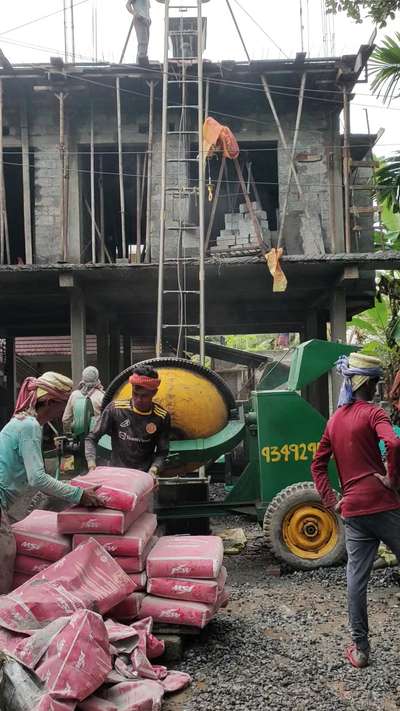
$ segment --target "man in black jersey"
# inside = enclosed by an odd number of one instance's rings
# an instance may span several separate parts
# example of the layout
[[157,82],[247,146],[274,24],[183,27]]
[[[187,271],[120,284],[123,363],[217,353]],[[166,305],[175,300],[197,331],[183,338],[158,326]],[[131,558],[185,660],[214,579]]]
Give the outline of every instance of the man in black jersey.
[[153,400],[160,384],[157,371],[148,366],[143,366],[135,371],[128,381],[132,384],[132,400],[113,401],[104,410],[94,429],[87,437],[85,441],[85,452],[89,470],[96,468],[96,445],[103,435],[111,436],[112,447],[111,466],[131,468],[149,472],[156,478],[162,469],[169,450],[170,418],[168,412]]

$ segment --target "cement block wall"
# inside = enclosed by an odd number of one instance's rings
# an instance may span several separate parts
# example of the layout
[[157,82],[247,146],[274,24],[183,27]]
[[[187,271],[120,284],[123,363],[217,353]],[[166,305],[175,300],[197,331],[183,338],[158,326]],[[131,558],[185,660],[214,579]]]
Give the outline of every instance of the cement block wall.
[[[343,252],[343,210],[340,139],[338,117],[324,110],[305,103],[295,156],[302,193],[300,198],[293,178],[291,185],[283,241],[287,253],[313,256],[334,251]],[[62,258],[60,222],[61,188],[62,183],[59,147],[59,103],[53,92],[33,93],[28,93],[30,122],[30,147],[33,153],[34,170],[34,261],[39,264],[54,263]],[[68,261],[80,262],[82,258],[82,210],[78,152],[81,145],[90,143],[90,96],[85,92],[70,93],[66,101],[69,160],[68,230]],[[289,147],[289,151],[283,146],[271,113],[260,100],[260,110],[246,114],[248,121],[232,120],[232,127],[239,142],[272,141],[277,142],[279,198],[281,210],[285,200],[290,166],[289,155],[293,138],[297,108],[294,102],[287,110],[279,109],[279,114]],[[155,114],[151,208],[151,251],[153,262],[158,259],[161,197],[161,104],[155,102]],[[109,91],[101,96],[94,91],[95,145],[117,144],[116,96],[111,86]],[[129,95],[122,94],[122,128],[124,146],[133,147],[147,143],[147,135],[140,127],[148,123],[148,108],[144,103],[140,109]],[[171,196],[167,201],[167,216],[170,225],[177,225],[180,217],[190,222],[191,214],[191,202],[188,197],[180,201]],[[12,105],[6,115],[11,130],[4,140],[5,146],[20,146],[19,111]],[[167,185],[175,185],[188,180],[187,167],[182,164],[169,162],[168,166]],[[168,231],[166,235],[166,258],[174,258],[177,252],[177,232]],[[179,151],[178,138],[171,135],[168,142],[168,158],[177,157]],[[197,234],[192,231],[184,235],[184,244],[189,248],[197,244]],[[171,116],[170,120],[179,123],[179,117]],[[371,244],[367,241],[358,248]],[[359,199],[366,200],[365,194]]]

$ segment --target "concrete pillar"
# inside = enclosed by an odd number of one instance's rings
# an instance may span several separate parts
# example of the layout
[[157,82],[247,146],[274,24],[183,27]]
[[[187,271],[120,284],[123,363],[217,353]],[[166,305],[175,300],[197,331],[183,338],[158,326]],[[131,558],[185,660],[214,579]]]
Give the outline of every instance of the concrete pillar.
[[70,293],[70,321],[71,343],[71,354],[72,378],[75,387],[80,382],[82,371],[86,364],[86,313],[84,297],[82,293],[79,289],[73,288]]
[[109,340],[109,323],[107,318],[98,317],[96,323],[97,356],[97,367],[99,371],[101,380],[104,386],[107,387],[110,381],[110,362],[109,351],[110,347]]
[[123,369],[127,369],[132,363],[132,356],[131,352],[132,342],[130,334],[123,333]]
[[6,336],[6,359],[5,364],[6,386],[6,396],[7,418],[8,419],[13,415],[16,398],[16,363],[15,342],[15,338],[12,336]]
[[[344,288],[338,287],[333,291],[330,304],[330,314],[331,336],[331,340],[337,342],[346,343],[346,324],[347,320],[346,301],[346,294]],[[342,380],[339,375],[332,371],[331,376],[331,403],[330,408],[332,412],[336,409],[338,397]]]
[[115,378],[121,371],[121,335],[119,327],[115,324],[112,324],[110,328],[110,336],[109,340],[110,344],[109,350],[110,356],[110,376],[111,380]]

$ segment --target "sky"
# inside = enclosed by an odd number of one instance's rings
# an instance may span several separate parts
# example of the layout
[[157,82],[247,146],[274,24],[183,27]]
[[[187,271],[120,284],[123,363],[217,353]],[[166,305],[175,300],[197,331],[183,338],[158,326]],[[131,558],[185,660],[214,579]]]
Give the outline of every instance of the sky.
[[[48,62],[50,56],[64,54],[63,0],[37,0],[33,3],[10,3],[3,0],[0,4],[0,47],[12,63]],[[294,56],[302,47],[299,0],[230,0],[241,29],[251,59],[271,59]],[[100,61],[118,62],[130,23],[130,17],[125,6],[126,0],[74,0],[75,48],[77,61],[92,61],[95,57]],[[342,13],[329,20],[330,27],[334,26],[334,32],[327,33],[321,10],[322,0],[302,0],[303,12],[303,47],[309,56],[317,57],[328,56],[333,50],[336,56],[356,53],[360,45],[368,42],[374,28],[368,19],[359,25]],[[400,108],[400,98],[387,108],[371,94],[368,84],[359,84],[351,110],[351,127],[353,132],[367,132],[366,107],[371,131],[375,132],[382,127],[385,131],[378,145],[378,155],[389,155],[400,148],[398,124]],[[228,11],[226,0],[211,0],[204,4],[204,13],[208,19],[208,29],[206,58],[216,61],[225,59],[246,60],[245,54]],[[164,6],[156,0],[151,0],[152,23],[149,55],[152,60],[161,60],[163,55],[163,22]],[[390,21],[386,28],[378,33],[377,43],[387,34],[392,35],[399,29],[399,21]],[[136,41],[133,33],[125,61],[134,61],[136,54]],[[95,52],[93,16],[97,16],[97,58]],[[255,22],[240,8],[239,4],[251,15]],[[71,51],[70,30],[68,26],[69,45]],[[69,8],[70,0],[65,1]]]

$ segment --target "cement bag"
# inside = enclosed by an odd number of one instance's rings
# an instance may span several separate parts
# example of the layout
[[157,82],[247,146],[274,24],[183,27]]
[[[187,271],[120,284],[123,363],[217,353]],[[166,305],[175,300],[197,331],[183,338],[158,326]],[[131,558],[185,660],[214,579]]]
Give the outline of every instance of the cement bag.
[[215,611],[214,606],[201,603],[155,597],[148,595],[144,599],[139,614],[139,618],[150,617],[156,622],[178,625],[184,625],[197,627],[202,629],[209,623],[213,616]]
[[128,574],[128,577],[135,583],[136,587],[135,592],[143,591],[146,590],[147,578],[146,571],[136,573]]
[[17,573],[25,574],[29,578],[42,571],[49,567],[53,563],[50,561],[19,554],[16,556],[15,561],[14,568]]
[[0,597],[0,625],[15,631],[28,633],[46,625],[59,617],[70,616],[80,609],[94,609],[101,614],[105,614],[134,590],[134,583],[121,569],[112,557],[94,540],[90,539],[59,561],[53,564],[43,572],[38,574],[12,593]]
[[164,692],[162,684],[157,681],[145,679],[141,679],[136,681],[129,681],[120,683],[101,693],[86,700],[77,707],[82,711],[160,711]]
[[95,508],[73,507],[58,513],[58,530],[63,533],[75,534],[83,532],[90,533],[98,533],[119,535],[123,535],[133,522],[136,517],[134,511],[128,512],[116,511],[103,508]]
[[196,602],[202,602],[210,604],[216,604],[220,592],[224,587],[227,577],[226,567],[222,567],[217,580],[164,578],[149,578],[147,585],[147,592],[152,595],[165,598],[186,600]]
[[66,626],[54,637],[39,665],[35,668],[35,672],[44,683],[47,690],[58,697],[80,701],[92,694],[103,684],[112,667],[108,636],[103,620],[100,615],[88,610],[81,610],[73,615]]
[[14,572],[14,575],[12,585],[12,590],[14,590],[22,585],[26,582],[31,579],[32,575],[27,575],[22,573]]
[[100,485],[96,493],[103,498],[105,508],[116,509],[122,511],[133,511],[138,504],[144,497],[152,492],[154,487],[154,481],[152,476],[145,472],[132,469],[112,467],[98,467],[86,475],[80,477],[76,477],[70,481],[71,485],[87,488]]
[[[157,519],[156,515],[149,513],[143,513],[128,529],[123,536],[103,535],[92,535],[112,556],[134,557],[141,555],[157,529]],[[76,534],[73,538],[73,545],[74,549],[80,543],[88,538],[90,534]]]
[[157,543],[158,539],[154,536],[148,543],[142,554],[137,556],[129,557],[116,557],[115,560],[121,567],[126,573],[130,574],[135,573],[139,573],[143,571],[146,565],[146,561],[150,553],[150,552]]
[[214,579],[220,575],[223,559],[223,547],[222,540],[216,536],[165,536],[160,538],[148,557],[146,569],[149,578],[157,578],[161,577]]
[[144,593],[134,592],[129,595],[121,602],[110,610],[108,614],[117,621],[121,621],[132,620],[138,617],[141,605],[145,595]]
[[57,525],[57,513],[52,511],[35,510],[22,520],[12,525],[12,529],[16,540],[17,553],[50,561],[57,561],[71,551],[71,542],[69,538],[59,533]]

